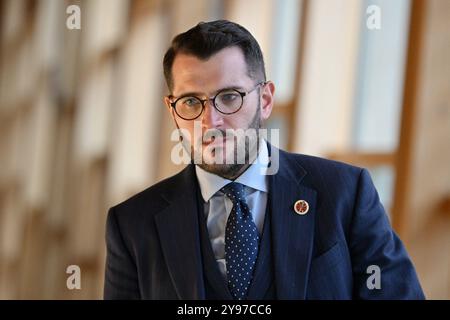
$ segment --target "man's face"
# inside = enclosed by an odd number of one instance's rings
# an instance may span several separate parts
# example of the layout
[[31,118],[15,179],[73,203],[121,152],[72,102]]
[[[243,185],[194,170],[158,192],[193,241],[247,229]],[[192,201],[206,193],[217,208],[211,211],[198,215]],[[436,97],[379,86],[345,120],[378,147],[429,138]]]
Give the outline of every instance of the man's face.
[[[196,96],[202,99],[212,98],[221,90],[225,88],[234,88],[241,92],[251,92],[245,96],[242,107],[238,112],[227,115],[221,113],[214,108],[211,101],[206,102],[204,112],[194,120],[185,120],[177,115],[170,105],[170,101],[167,97],[165,101],[177,126],[189,132],[189,136],[184,135],[183,139],[190,144],[192,157],[197,152],[202,155],[202,162],[199,166],[210,172],[226,177],[233,177],[243,166],[238,164],[212,163],[217,159],[218,151],[222,153],[224,159],[236,153],[237,145],[232,141],[228,141],[225,132],[230,133],[230,130],[255,128],[259,129],[262,122],[269,117],[272,108],[274,87],[272,83],[260,86],[252,91],[256,86],[258,82],[249,77],[244,56],[239,47],[229,47],[220,51],[206,60],[201,60],[193,55],[177,54],[172,67],[173,87],[172,95],[176,98],[187,94]],[[250,151],[256,147],[258,141],[254,139],[246,139],[246,158]],[[223,134],[223,138],[208,139],[206,133],[216,129]],[[194,125],[201,129],[201,135],[194,134]],[[232,136],[231,140],[235,140]]]

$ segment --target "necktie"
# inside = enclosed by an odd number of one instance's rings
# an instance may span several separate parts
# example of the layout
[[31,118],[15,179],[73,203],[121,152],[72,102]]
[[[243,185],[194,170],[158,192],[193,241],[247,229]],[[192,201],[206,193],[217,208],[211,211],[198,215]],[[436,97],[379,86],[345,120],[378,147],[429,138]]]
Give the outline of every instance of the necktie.
[[259,238],[257,229],[248,206],[245,200],[244,186],[239,183],[232,182],[221,189],[232,202],[233,206],[227,221],[225,232],[225,258],[227,269],[228,286],[232,295],[236,299],[241,300],[246,298],[253,274],[253,271],[258,253]]

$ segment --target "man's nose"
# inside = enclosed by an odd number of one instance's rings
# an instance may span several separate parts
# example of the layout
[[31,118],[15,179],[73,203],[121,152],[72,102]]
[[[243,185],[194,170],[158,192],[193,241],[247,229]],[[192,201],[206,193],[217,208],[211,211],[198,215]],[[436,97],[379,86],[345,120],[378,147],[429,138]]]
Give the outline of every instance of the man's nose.
[[222,124],[223,122],[222,114],[214,107],[213,102],[210,98],[209,100],[205,101],[205,106],[204,111],[202,114],[202,125],[207,128],[214,128]]

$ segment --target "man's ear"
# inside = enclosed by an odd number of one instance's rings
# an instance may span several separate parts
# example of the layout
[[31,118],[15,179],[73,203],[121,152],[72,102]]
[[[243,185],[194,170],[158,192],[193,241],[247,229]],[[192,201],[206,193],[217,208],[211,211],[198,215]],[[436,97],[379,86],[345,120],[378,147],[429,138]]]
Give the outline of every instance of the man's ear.
[[175,120],[174,108],[171,106],[171,102],[168,96],[165,96],[164,99],[164,103],[166,106],[173,119]]
[[168,96],[164,96],[164,103],[170,112],[171,107],[172,108],[170,104],[171,103],[169,98]]
[[266,120],[270,117],[274,103],[274,99],[275,87],[274,83],[271,81],[267,81],[265,85],[264,85],[262,89],[261,100],[261,119]]

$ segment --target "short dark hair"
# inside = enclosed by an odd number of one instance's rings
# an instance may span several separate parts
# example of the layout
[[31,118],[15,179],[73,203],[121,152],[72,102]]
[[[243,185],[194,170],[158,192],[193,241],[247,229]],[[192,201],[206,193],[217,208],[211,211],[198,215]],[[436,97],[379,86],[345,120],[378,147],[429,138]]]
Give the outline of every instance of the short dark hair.
[[217,20],[209,22],[201,22],[194,27],[185,32],[178,35],[173,39],[170,47],[165,54],[163,62],[164,74],[168,88],[172,92],[173,86],[172,65],[178,53],[190,54],[201,59],[205,60],[224,48],[235,46],[239,47],[242,51],[247,65],[247,70],[249,77],[261,82],[266,80],[264,61],[262,52],[258,43],[248,30],[236,23],[225,20]]

